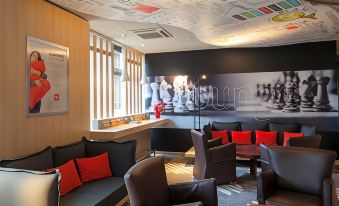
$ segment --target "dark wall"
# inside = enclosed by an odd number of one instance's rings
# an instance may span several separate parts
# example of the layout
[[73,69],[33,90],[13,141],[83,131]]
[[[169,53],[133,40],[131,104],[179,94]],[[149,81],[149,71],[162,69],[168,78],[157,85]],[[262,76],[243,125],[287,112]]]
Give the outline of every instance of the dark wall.
[[336,69],[336,41],[330,41],[328,42],[322,42],[299,44],[285,46],[261,48],[234,48],[224,49],[204,50],[162,53],[146,54],[146,68],[148,76],[160,76],[183,75],[206,74],[237,73],[261,72],[294,70],[303,70]]

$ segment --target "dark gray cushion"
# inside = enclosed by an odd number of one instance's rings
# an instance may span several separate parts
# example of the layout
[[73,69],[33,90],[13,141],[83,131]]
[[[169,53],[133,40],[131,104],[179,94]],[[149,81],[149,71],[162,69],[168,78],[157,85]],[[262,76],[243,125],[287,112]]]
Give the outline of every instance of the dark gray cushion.
[[61,197],[60,202],[60,206],[112,206],[119,202],[123,198],[127,195],[127,191],[124,183],[124,179],[120,177],[111,177],[86,183],[65,196]]
[[316,135],[316,129],[315,125],[303,125],[301,127],[301,131],[299,131],[305,135],[303,136],[312,136]]
[[86,156],[85,146],[84,141],[79,141],[81,142],[77,142],[70,144],[53,148],[53,154],[54,166],[56,167],[61,165],[64,164],[70,160],[72,160],[78,158],[85,158]]
[[245,123],[241,123],[241,131],[252,131],[252,138],[251,140],[253,144],[256,142],[255,130],[264,131],[268,131],[268,124],[263,122],[255,122],[251,123],[243,122]]
[[132,167],[135,163],[136,141],[134,140],[120,143],[112,141],[101,141],[85,140],[86,153],[87,157],[91,157],[100,155],[108,151],[112,175],[114,176],[123,177],[130,167]]
[[278,132],[277,137],[277,144],[279,145],[283,145],[284,137],[284,132],[300,132],[299,128],[299,124],[295,123],[269,123],[269,131],[276,131]]
[[238,122],[219,122],[213,121],[212,124],[212,131],[216,131],[227,130],[228,132],[229,141],[231,142],[232,138],[231,137],[231,132],[232,130],[237,131],[241,130],[240,129],[240,123]]
[[39,152],[21,157],[13,159],[5,160],[0,161],[0,167],[13,168],[29,170],[41,171],[45,169],[52,168],[53,166],[52,148],[51,147],[47,147],[47,148]]
[[212,139],[212,134],[211,133],[212,129],[212,125],[210,123],[209,121],[209,123],[203,126],[203,131],[207,137],[208,139]]
[[0,205],[5,206],[58,206],[59,200],[59,188],[58,183],[59,177],[59,173],[55,171],[47,172],[30,171],[26,170],[7,168],[0,168]]

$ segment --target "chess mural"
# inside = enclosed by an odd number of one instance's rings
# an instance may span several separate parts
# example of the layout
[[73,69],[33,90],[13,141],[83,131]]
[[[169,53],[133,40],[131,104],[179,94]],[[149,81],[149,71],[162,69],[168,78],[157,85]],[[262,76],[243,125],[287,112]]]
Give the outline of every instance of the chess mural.
[[170,115],[193,115],[200,107],[201,115],[209,115],[218,114],[226,112],[234,112],[238,115],[249,116],[256,116],[264,114],[268,117],[271,116],[314,116],[338,116],[338,102],[336,70],[310,70],[306,71],[295,71],[273,72],[251,73],[217,74],[202,76],[161,76],[149,77],[149,83],[146,89],[146,110],[150,112],[154,112],[154,105],[162,102],[166,103],[165,110],[165,114]]

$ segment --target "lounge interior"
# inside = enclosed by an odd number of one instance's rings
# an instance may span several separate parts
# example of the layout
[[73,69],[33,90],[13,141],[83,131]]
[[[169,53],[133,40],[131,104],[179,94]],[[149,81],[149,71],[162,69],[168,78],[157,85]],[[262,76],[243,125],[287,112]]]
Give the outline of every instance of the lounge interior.
[[339,0],[93,0],[0,0],[0,48],[0,114],[0,206],[165,206],[173,205],[196,206],[249,206],[260,205],[283,206],[339,206],[339,123],[338,108],[339,30]]

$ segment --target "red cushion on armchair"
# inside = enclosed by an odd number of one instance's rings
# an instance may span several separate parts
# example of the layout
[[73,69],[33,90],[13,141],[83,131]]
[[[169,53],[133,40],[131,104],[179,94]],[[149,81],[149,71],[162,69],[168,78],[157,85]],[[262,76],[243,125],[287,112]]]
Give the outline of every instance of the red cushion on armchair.
[[251,137],[252,131],[231,131],[232,133],[232,142],[238,144],[251,144]]
[[277,146],[277,131],[270,132],[264,131],[260,131],[256,130],[256,144],[262,144],[270,146]]

